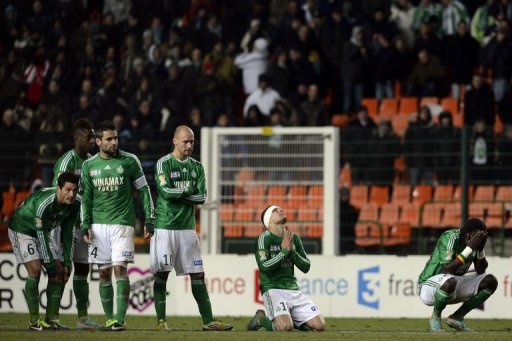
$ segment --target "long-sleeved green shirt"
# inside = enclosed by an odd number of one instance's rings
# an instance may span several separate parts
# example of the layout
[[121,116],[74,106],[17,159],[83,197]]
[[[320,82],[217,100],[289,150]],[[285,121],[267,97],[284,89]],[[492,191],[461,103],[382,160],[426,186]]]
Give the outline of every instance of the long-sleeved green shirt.
[[282,250],[281,245],[283,238],[278,236],[267,230],[260,235],[257,240],[255,256],[260,272],[260,289],[262,294],[271,289],[276,289],[299,290],[296,278],[294,274],[294,269],[295,265],[301,271],[305,273],[309,271],[311,263],[306,254],[301,240],[299,236],[295,234],[293,238],[294,250],[292,251],[286,249]]
[[23,202],[21,206],[17,208],[9,225],[12,230],[22,234],[28,235],[36,238],[40,246],[42,261],[46,269],[55,267],[55,262],[49,244],[49,232],[58,226],[61,226],[63,249],[64,266],[71,267],[72,259],[71,250],[72,252],[74,226],[77,221],[79,215],[80,207],[79,197],[70,205],[58,203],[56,197],[57,187],[48,187],[35,192]]
[[155,169],[155,178],[157,189],[157,202],[155,214],[156,218],[155,228],[173,230],[178,230],[195,229],[195,205],[205,203],[207,193],[205,185],[205,178],[204,169],[200,162],[190,157],[182,161],[175,158],[171,153],[158,160]]
[[83,193],[82,200],[81,218],[82,222],[81,229],[86,230],[90,228],[92,224],[103,224],[135,226],[135,218],[134,189],[138,190],[143,206],[146,222],[153,223],[154,219],[154,210],[150,190],[138,158],[134,155],[120,150],[114,158],[104,159],[97,154],[85,161],[82,166],[82,174],[81,181]]

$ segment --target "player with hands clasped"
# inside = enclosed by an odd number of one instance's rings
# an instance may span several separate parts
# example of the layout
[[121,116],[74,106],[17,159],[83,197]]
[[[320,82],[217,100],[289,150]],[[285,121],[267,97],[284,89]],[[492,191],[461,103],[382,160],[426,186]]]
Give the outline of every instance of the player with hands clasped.
[[311,264],[304,250],[300,237],[286,227],[287,218],[283,209],[273,205],[266,208],[262,213],[261,218],[266,230],[257,239],[255,256],[260,272],[260,289],[267,316],[263,310],[258,310],[247,326],[247,330],[257,330],[262,327],[269,331],[289,331],[293,329],[323,331],[325,330],[325,321],[321,313],[313,302],[303,294],[298,285],[294,272],[294,266],[305,273],[309,271]]
[[[134,191],[138,191],[143,207],[145,219],[145,230],[151,232],[154,221],[154,211],[150,190],[139,160],[136,156],[118,149],[118,137],[116,129],[112,122],[104,121],[95,128],[95,141],[100,151],[83,163],[81,183],[83,188],[81,215],[82,224],[81,229],[84,241],[89,244],[89,263],[98,264],[100,280],[99,287],[99,292],[106,319],[105,329],[113,331],[121,331],[126,330],[125,319],[130,291],[130,285],[127,269],[128,263],[134,262],[134,229],[136,217],[135,212]],[[116,278],[116,301],[117,309],[115,319],[113,314],[114,292],[112,281],[112,271]]]
[[[435,249],[418,279],[420,300],[426,305],[434,307],[432,315],[429,321],[430,331],[435,332],[444,332],[441,322],[441,314],[447,304],[463,303],[454,313],[447,318],[446,322],[448,326],[458,331],[468,332],[473,330],[466,327],[464,320],[465,315],[488,299],[496,290],[498,283],[494,276],[485,272],[488,266],[484,250],[487,237],[486,225],[481,219],[471,218],[459,229],[451,229],[445,232],[439,237]],[[474,263],[475,273],[468,273],[468,269]]]
[[166,297],[167,293],[166,284],[170,271],[174,268],[177,276],[190,275],[192,294],[197,303],[205,331],[227,331],[232,329],[233,325],[214,320],[210,301],[204,278],[204,270],[199,239],[195,230],[195,205],[202,204],[206,201],[205,173],[202,164],[191,157],[194,145],[194,132],[188,127],[183,125],[177,127],[174,133],[173,140],[174,150],[158,160],[155,169],[155,175],[157,188],[156,223],[154,233],[151,238],[150,253],[150,261],[151,271],[155,274],[154,287],[154,296],[157,319],[157,330],[169,330],[166,321]]
[[[34,331],[51,330],[68,330],[66,326],[62,325],[58,317],[58,310],[64,286],[68,279],[72,269],[72,251],[74,226],[78,220],[80,209],[80,204],[77,198],[79,176],[69,172],[64,172],[58,178],[57,187],[44,188],[31,194],[16,210],[10,223],[8,234],[18,264],[23,264],[28,272],[24,290],[30,316],[29,329]],[[46,320],[41,320],[39,316],[39,293],[38,286],[43,265],[48,274]],[[50,232],[58,226],[62,229],[62,247],[58,246]]]

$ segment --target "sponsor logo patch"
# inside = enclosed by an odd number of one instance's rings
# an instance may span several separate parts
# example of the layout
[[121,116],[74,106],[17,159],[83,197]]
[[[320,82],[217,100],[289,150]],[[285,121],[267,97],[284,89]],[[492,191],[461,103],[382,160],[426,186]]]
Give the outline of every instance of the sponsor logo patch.
[[89,172],[90,176],[97,176],[101,175],[101,170],[92,170]]
[[123,251],[122,254],[122,256],[127,257],[131,257],[133,256],[133,252],[131,251]]
[[280,245],[271,245],[270,247],[270,251],[280,251]]
[[202,260],[194,260],[193,264],[195,265],[193,266],[198,266],[203,264]]
[[175,178],[180,178],[180,172],[178,171],[174,171],[176,172],[171,172],[170,174],[170,178],[174,179]]

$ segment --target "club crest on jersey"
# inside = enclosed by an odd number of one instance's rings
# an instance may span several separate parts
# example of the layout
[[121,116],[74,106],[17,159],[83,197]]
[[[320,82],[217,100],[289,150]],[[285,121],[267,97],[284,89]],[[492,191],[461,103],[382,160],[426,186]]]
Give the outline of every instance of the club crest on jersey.
[[100,176],[101,174],[101,170],[91,170],[89,173],[90,176]]
[[161,175],[158,177],[160,185],[163,186],[167,184],[166,181],[165,176],[163,175]]
[[178,171],[174,171],[176,172],[171,172],[170,175],[171,179],[178,178],[182,177],[180,176],[180,172]]
[[260,257],[260,261],[264,261],[268,259],[267,258],[266,251],[262,250],[261,250],[258,252]]
[[280,245],[270,245],[270,251],[280,251]]
[[124,172],[124,168],[121,166],[120,165],[117,169],[118,174],[123,174]]
[[193,171],[192,169],[191,174],[191,176],[194,178],[196,178],[197,174],[194,169]]

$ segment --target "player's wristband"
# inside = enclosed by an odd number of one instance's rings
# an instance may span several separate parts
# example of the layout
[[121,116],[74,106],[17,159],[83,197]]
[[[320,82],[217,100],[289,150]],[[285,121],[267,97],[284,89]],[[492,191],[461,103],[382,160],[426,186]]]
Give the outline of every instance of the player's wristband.
[[472,254],[473,250],[469,246],[465,246],[467,247],[457,256],[457,260],[462,264],[465,264],[468,257]]
[[480,260],[485,258],[486,257],[485,252],[486,251],[481,250],[483,251],[477,251],[477,259],[479,259]]

